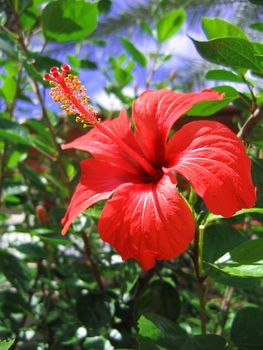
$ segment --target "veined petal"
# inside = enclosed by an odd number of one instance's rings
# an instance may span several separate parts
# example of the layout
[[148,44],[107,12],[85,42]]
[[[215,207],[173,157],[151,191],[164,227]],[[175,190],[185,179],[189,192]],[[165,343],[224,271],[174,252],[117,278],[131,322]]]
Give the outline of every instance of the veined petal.
[[106,242],[110,243],[121,255],[124,260],[132,258],[138,260],[139,264],[145,269],[149,269],[153,267],[155,263],[155,259],[162,260],[167,260],[175,257],[184,251],[193,238],[195,229],[195,223],[190,208],[178,192],[175,184],[171,181],[169,176],[165,175],[158,183],[142,184],[130,184],[118,189],[112,199],[108,201],[103,210],[98,224],[98,228],[101,238]]
[[146,158],[154,164],[159,164],[163,159],[166,141],[168,133],[172,126],[178,118],[188,111],[192,106],[198,102],[209,100],[217,100],[222,99],[222,95],[215,91],[207,89],[200,92],[188,93],[177,93],[168,89],[165,89],[154,92],[149,90],[141,94],[138,99],[134,102],[132,114],[136,129],[136,138],[144,153]]
[[81,162],[81,167],[82,173],[80,181],[72,197],[70,204],[64,217],[62,220],[64,227],[61,234],[66,234],[69,227],[76,217],[83,211],[99,201],[109,198],[114,190],[123,184],[128,183],[141,181],[138,177],[133,174],[105,162],[94,159],[88,159]]
[[[97,159],[104,160],[111,164],[114,164],[121,168],[126,169],[135,173],[139,173],[138,166],[134,164],[132,160],[122,151],[118,145],[113,142],[110,138],[101,131],[95,127],[86,134],[65,145],[61,145],[63,149],[75,148],[89,153]],[[129,119],[125,110],[121,110],[119,117],[112,120],[107,120],[102,123],[104,127],[108,129],[114,135],[121,139],[133,149],[139,152],[141,152],[133,134],[131,128]]]
[[249,158],[246,154],[245,147],[232,131],[220,123],[211,121],[196,121],[188,124],[183,127],[172,137],[168,143],[166,151],[166,161],[169,166],[163,171],[169,171],[173,170],[187,178],[195,190],[200,195],[211,212],[222,215],[226,217],[232,216],[235,212],[243,208],[248,208],[253,206],[256,200],[255,189],[251,177],[251,163]]

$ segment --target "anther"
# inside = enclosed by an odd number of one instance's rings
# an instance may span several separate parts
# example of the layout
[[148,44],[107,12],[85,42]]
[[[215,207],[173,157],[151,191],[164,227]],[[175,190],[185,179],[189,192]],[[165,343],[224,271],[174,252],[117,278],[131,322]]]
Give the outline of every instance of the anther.
[[78,78],[78,77],[72,74],[68,74],[66,73],[72,69],[68,64],[64,64],[61,66],[61,70],[57,67],[52,67],[50,70],[50,74],[45,74],[43,78],[46,80],[50,80],[51,84],[51,88],[50,95],[54,101],[62,103],[61,108],[67,111],[69,115],[79,114],[78,115],[75,120],[83,125],[84,129],[90,125],[94,125],[98,123],[96,118],[97,114],[93,109],[92,105],[88,105],[89,97],[87,96],[85,87],[81,85],[81,83]]

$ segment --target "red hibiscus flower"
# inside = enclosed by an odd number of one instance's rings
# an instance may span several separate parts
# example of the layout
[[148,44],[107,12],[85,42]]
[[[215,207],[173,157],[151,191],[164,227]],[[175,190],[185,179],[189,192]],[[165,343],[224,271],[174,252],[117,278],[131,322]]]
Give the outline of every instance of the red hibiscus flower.
[[229,217],[242,208],[252,207],[255,202],[255,192],[250,173],[250,161],[245,151],[245,147],[235,134],[222,124],[212,121],[196,121],[185,125],[167,141],[169,131],[177,119],[190,109],[193,104],[207,100],[219,100],[223,96],[212,90],[205,90],[195,93],[177,93],[166,89],[158,91],[145,91],[133,104],[132,115],[135,128],[133,133],[126,111],[122,111],[118,118],[100,123],[96,118],[94,111],[83,104],[83,98],[65,78],[65,68],[62,72],[55,75],[49,74],[44,77],[53,81],[55,85],[54,90],[60,97],[64,92],[68,111],[78,112],[83,121],[95,126],[90,132],[63,146],[63,149],[73,148],[88,152],[94,157],[81,162],[82,174],[65,216],[62,221],[64,227],[62,233],[66,233],[70,225],[79,214],[100,200],[108,200],[101,214],[98,224],[98,230],[102,239],[112,245],[121,255],[124,260],[132,258],[137,260],[144,269],[152,268],[157,260],[166,260],[176,257],[185,250],[193,238],[195,230],[195,222],[189,206],[177,190],[177,174],[184,176],[195,190],[200,195],[211,212]]

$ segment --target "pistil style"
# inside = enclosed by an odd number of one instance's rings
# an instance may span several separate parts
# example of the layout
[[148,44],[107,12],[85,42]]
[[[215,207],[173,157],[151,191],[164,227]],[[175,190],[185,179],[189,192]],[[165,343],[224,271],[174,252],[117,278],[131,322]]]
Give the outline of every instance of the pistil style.
[[77,76],[71,74],[67,75],[67,72],[71,70],[70,66],[64,63],[61,67],[61,73],[58,67],[53,67],[50,69],[50,73],[45,74],[42,78],[50,81],[51,89],[50,96],[53,98],[54,102],[58,102],[62,103],[61,108],[66,110],[70,116],[71,115],[77,114],[76,122],[81,122],[84,128],[91,126],[97,127],[99,130],[107,136],[138,164],[152,177],[155,179],[160,179],[160,172],[156,169],[141,155],[128,146],[125,142],[116,136],[102,124],[100,118],[97,118],[97,113],[89,103],[89,98],[86,93],[86,88],[82,85]]

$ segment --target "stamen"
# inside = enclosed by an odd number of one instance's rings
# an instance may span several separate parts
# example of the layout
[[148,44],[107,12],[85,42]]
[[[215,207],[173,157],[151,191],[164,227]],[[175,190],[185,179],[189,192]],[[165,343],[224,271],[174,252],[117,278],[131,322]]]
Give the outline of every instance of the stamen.
[[62,103],[61,108],[67,111],[69,115],[77,114],[76,122],[81,122],[84,128],[101,122],[97,117],[97,113],[89,103],[89,97],[86,93],[86,88],[82,85],[77,76],[70,74],[66,75],[71,69],[70,65],[64,64],[61,66],[61,70],[57,67],[53,67],[50,69],[50,73],[45,74],[43,77],[44,80],[49,80],[50,82],[51,90],[50,95],[56,103],[57,102]]
[[77,76],[66,73],[72,69],[68,64],[63,64],[60,71],[58,67],[53,67],[50,69],[50,73],[44,75],[42,79],[50,81],[51,90],[50,95],[54,101],[62,103],[61,108],[65,109],[70,115],[77,114],[76,121],[82,124],[83,128],[87,128],[89,126],[95,126],[115,143],[128,155],[132,158],[149,174],[155,178],[159,177],[159,171],[152,166],[143,156],[134,150],[120,138],[119,138],[101,123],[101,119],[97,117],[97,113],[89,103],[89,97],[87,96],[85,87],[82,85]]

